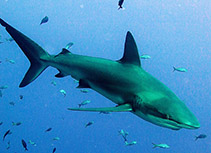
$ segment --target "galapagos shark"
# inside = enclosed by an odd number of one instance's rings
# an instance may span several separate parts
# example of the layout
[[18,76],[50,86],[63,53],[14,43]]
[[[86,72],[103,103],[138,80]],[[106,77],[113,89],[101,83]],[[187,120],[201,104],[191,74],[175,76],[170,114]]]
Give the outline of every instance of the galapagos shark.
[[64,48],[58,55],[51,55],[31,39],[23,34],[1,19],[0,18],[0,23],[12,37],[29,60],[30,62],[30,66],[22,81],[18,87],[25,87],[33,81],[49,66],[56,68],[60,72],[54,76],[60,78],[70,75],[75,79],[79,81],[79,84],[77,88],[91,88],[118,105],[116,107],[98,108],[68,108],[69,110],[78,111],[109,112],[130,112],[147,121],[156,125],[176,130],[183,128],[190,129],[196,129],[200,127],[198,120],[182,101],[166,86],[147,72],[142,67],[136,43],[130,31],[127,31],[123,57],[119,60],[115,61],[106,59],[80,55],[74,54]]

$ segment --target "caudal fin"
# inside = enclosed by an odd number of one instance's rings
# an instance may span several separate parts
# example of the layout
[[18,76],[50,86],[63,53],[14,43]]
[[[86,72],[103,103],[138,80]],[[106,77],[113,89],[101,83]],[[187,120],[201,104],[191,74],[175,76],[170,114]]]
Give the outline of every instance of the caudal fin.
[[173,73],[176,69],[173,65]]
[[42,48],[36,43],[32,40],[17,30],[8,24],[3,20],[0,17],[0,24],[5,27],[7,31],[15,41],[27,57],[29,60],[31,65],[24,77],[22,81],[19,86],[20,87],[24,87],[30,83],[38,77],[48,66],[44,60],[47,61],[50,57],[50,55]]
[[152,149],[153,147],[153,149],[157,147],[158,146],[154,143],[152,143],[153,145]]

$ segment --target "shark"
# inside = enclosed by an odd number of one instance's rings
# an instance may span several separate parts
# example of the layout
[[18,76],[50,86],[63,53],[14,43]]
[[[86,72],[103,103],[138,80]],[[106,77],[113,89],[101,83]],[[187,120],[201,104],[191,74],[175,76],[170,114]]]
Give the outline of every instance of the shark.
[[0,23],[12,37],[23,52],[30,62],[30,66],[19,86],[20,87],[25,87],[33,81],[49,66],[56,68],[59,72],[54,77],[61,78],[69,75],[80,82],[77,88],[89,88],[99,93],[116,104],[114,107],[94,108],[68,108],[68,110],[75,111],[107,112],[130,112],[143,119],[153,124],[163,127],[175,130],[178,130],[182,128],[189,129],[197,129],[200,127],[200,123],[194,115],[188,108],[183,101],[182,101],[165,85],[157,79],[148,73],[142,68],[138,50],[135,40],[130,31],[127,32],[124,47],[123,57],[116,61],[102,58],[98,58],[90,56],[79,55],[75,54],[64,48],[58,55],[51,55],[35,42],[0,18]]

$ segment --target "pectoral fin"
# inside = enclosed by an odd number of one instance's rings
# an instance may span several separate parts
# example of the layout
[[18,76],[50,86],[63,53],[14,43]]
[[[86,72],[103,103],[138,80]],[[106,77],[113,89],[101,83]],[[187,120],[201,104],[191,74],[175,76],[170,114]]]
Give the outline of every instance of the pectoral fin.
[[128,112],[132,111],[132,108],[130,104],[122,104],[124,105],[119,105],[115,107],[111,107],[99,108],[68,108],[68,110],[77,111],[83,111],[98,112]]

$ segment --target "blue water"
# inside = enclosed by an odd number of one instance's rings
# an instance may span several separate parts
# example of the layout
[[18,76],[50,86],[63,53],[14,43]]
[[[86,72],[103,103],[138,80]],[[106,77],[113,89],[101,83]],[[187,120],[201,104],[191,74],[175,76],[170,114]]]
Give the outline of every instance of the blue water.
[[[158,153],[162,152],[175,153],[211,153],[211,147],[211,66],[211,9],[210,0],[174,0],[153,0],[149,1],[141,0],[125,0],[123,6],[126,10],[117,10],[118,0],[94,0],[86,1],[80,0],[46,1],[30,0],[25,1],[15,0],[0,0],[0,17],[13,26],[31,38],[50,53],[55,54],[59,53],[66,44],[70,42],[74,43],[70,50],[76,54],[105,58],[115,60],[120,59],[123,53],[125,36],[127,31],[131,31],[136,41],[140,55],[149,54],[152,58],[148,60],[142,60],[142,67],[148,72],[168,86],[188,107],[196,115],[202,127],[194,131],[184,129],[175,131],[157,126],[143,120],[130,113],[120,113],[104,114],[81,112],[71,112],[66,109],[70,107],[78,107],[78,104],[85,100],[92,100],[86,107],[99,107],[116,106],[111,101],[91,90],[86,94],[75,88],[77,85],[70,76],[60,79],[53,77],[58,73],[56,69],[48,68],[32,83],[23,89],[18,86],[29,66],[29,62],[15,42],[5,42],[0,45],[0,85],[8,85],[8,89],[2,90],[3,96],[0,100],[0,119],[3,123],[0,127],[0,139],[9,128],[13,133],[7,136],[4,142],[0,140],[0,153],[25,152],[21,142],[22,138],[27,142],[29,153],[51,153],[54,147],[58,148],[55,153]],[[125,146],[123,139],[118,133],[121,128],[129,132],[128,141],[138,141],[135,146]],[[171,147],[165,150],[160,148],[152,149],[152,143],[167,143]],[[184,67],[189,71],[184,73],[172,72],[172,66]],[[3,40],[10,37],[3,27],[0,27],[0,34]],[[196,141],[194,136],[202,133],[206,134],[207,138]],[[40,22],[47,15],[50,21],[40,26]],[[63,88],[67,93],[66,98],[58,91]],[[85,124],[91,120],[95,123],[89,127],[85,128]],[[19,126],[12,126],[11,121],[23,123]],[[37,146],[33,146],[28,143],[29,139],[36,142]],[[5,59],[14,59],[15,64],[8,63]],[[44,131],[52,126],[52,131],[45,133]],[[11,144],[10,149],[6,149],[8,140]],[[60,137],[59,141],[54,141],[53,137]],[[56,82],[56,86],[51,85],[52,80]],[[11,101],[15,102],[15,106],[9,105]],[[19,95],[24,95],[23,99],[19,100]]]

